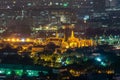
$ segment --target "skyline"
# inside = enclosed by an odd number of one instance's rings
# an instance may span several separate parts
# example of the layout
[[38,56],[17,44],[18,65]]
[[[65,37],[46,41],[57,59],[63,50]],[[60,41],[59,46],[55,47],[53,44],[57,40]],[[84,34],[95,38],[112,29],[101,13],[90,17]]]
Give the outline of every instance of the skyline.
[[0,80],[120,80],[120,0],[0,0]]

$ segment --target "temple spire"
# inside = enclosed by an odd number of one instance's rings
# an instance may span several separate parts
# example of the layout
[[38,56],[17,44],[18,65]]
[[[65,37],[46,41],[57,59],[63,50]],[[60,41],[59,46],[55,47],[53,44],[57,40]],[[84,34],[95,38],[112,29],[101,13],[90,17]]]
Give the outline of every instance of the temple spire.
[[56,30],[56,38],[60,37],[59,36],[58,32]]
[[72,29],[71,34],[72,39],[74,36],[74,31]]

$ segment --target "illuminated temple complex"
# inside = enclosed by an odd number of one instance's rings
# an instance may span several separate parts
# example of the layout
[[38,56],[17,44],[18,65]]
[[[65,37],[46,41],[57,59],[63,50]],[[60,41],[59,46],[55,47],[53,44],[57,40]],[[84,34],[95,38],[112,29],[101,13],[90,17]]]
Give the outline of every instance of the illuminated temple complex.
[[76,48],[83,47],[94,46],[95,44],[95,42],[91,39],[80,39],[75,37],[74,35],[74,31],[72,29],[71,34],[70,38],[69,36],[68,38],[65,42],[65,36],[62,38],[61,39],[58,35],[58,33],[56,33],[56,37],[50,37],[46,39],[45,43],[47,44],[51,42],[61,47],[62,48]]
[[[23,47],[24,50],[22,51],[27,50],[28,47],[32,46],[32,48],[31,52],[35,53],[36,52],[42,52],[46,49],[47,45],[51,44],[51,43],[55,45],[55,52],[56,54],[59,50],[61,52],[59,53],[64,53],[67,49],[71,49],[83,47],[93,46],[95,45],[95,41],[91,39],[80,39],[76,37],[75,38],[74,32],[72,29],[71,34],[72,35],[68,36],[67,40],[65,35],[64,33],[64,37],[59,37],[58,33],[56,31],[56,36],[54,37],[49,37],[44,40],[30,39],[28,38],[24,39],[12,38],[6,39],[3,41],[8,42],[13,45],[15,46],[13,47],[17,46],[15,47],[19,46]],[[23,44],[20,43],[25,43]],[[47,49],[49,49],[48,47]],[[17,43],[19,44],[16,44]],[[37,45],[39,46],[36,46]]]

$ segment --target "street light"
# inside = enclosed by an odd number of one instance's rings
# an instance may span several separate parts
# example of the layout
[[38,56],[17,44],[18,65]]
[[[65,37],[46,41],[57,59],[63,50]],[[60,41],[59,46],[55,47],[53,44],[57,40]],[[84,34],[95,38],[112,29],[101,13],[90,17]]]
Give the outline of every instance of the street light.
[[94,60],[98,60],[96,61],[100,62],[102,61],[101,58],[98,57]]

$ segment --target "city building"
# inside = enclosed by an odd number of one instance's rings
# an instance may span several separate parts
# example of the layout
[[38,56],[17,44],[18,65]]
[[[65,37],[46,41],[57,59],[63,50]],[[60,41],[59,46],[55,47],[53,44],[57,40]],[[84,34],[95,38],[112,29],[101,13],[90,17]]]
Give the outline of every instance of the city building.
[[118,4],[118,0],[106,0],[106,7],[110,8],[111,7],[116,7]]
[[77,48],[82,47],[95,46],[96,43],[91,39],[81,39],[83,38],[80,39],[75,37],[74,32],[75,31],[71,31],[71,34],[65,42],[65,37],[61,38],[58,37],[58,33],[56,37],[48,37],[45,42],[47,44],[49,44],[51,42],[58,46],[60,46],[61,49],[59,49],[63,52],[62,50],[65,50],[63,49],[67,50],[69,48]]
[[99,12],[97,13],[101,12],[104,12],[105,10],[105,6],[106,8],[105,4],[105,0],[93,0],[94,4],[93,3],[94,7],[93,5],[94,11],[95,12]]

